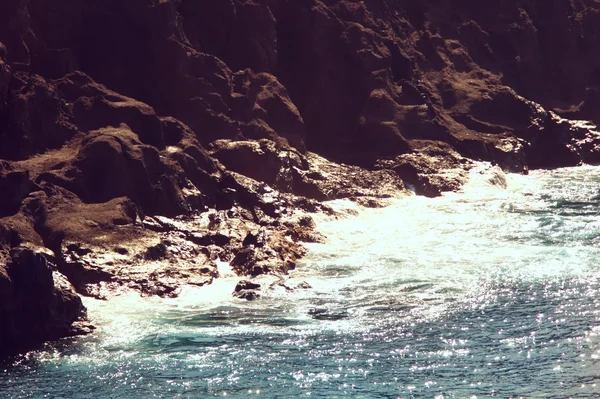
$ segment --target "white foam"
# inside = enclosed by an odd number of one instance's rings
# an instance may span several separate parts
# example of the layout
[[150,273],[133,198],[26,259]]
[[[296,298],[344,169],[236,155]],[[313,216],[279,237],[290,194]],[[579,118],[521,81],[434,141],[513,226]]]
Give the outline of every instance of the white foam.
[[[534,281],[583,274],[594,264],[600,264],[600,255],[592,250],[574,245],[544,246],[538,233],[546,227],[550,240],[553,234],[563,234],[565,230],[541,226],[539,216],[555,203],[550,194],[565,197],[587,196],[594,184],[580,183],[584,176],[598,176],[598,170],[591,167],[533,172],[528,176],[506,174],[488,164],[481,164],[471,172],[471,179],[461,192],[447,194],[435,199],[413,196],[391,200],[387,208],[367,209],[345,199],[328,203],[339,213],[334,217],[321,214],[314,216],[318,229],[328,237],[327,244],[307,244],[309,254],[290,275],[287,286],[294,287],[304,280],[313,288],[290,291],[283,288],[267,289],[275,277],[262,277],[263,297],[254,303],[234,298],[231,294],[239,280],[227,262],[217,262],[220,277],[206,287],[187,287],[176,299],[142,298],[134,294],[117,297],[108,302],[85,300],[92,316],[113,345],[135,340],[149,332],[167,328],[161,318],[173,321],[172,329],[199,328],[202,324],[184,327],[176,325],[176,320],[209,313],[228,314],[232,322],[203,328],[221,334],[257,331],[292,331],[278,320],[295,321],[293,331],[309,331],[330,328],[337,329],[370,328],[369,307],[387,306],[406,307],[405,317],[437,317],[458,303],[478,297],[487,284],[515,281]],[[582,234],[581,219],[573,218],[560,221],[574,224],[570,229]],[[334,318],[339,314],[340,320],[315,319],[312,311]],[[600,227],[599,220],[586,221],[591,233]],[[236,317],[256,319],[254,323],[236,323]],[[573,184],[566,184],[560,179],[572,179]]]

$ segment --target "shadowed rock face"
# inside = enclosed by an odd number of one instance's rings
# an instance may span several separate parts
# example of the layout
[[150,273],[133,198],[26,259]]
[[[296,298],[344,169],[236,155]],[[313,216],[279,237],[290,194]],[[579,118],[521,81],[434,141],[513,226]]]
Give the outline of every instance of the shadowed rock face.
[[531,125],[537,118],[537,105],[523,101],[523,97],[568,118],[598,120],[600,114],[596,105],[598,85],[597,76],[600,63],[597,52],[600,13],[597,1],[563,1],[549,3],[540,1],[506,1],[490,4],[474,1],[427,1],[413,2],[381,1],[311,1],[305,2],[275,1],[272,8],[277,21],[278,41],[278,76],[303,116],[308,134],[306,140],[309,148],[339,159],[371,165],[374,159],[394,156],[411,150],[406,140],[423,139],[445,141],[465,156],[499,162],[509,169],[523,170],[523,163],[512,164],[513,154],[505,154],[503,142],[525,139],[520,151],[536,153],[537,148],[529,148],[532,141],[544,140],[545,124]]
[[47,260],[47,254],[24,247],[18,247],[11,250],[8,258],[4,264],[0,264],[0,300],[0,337],[2,344],[0,348],[0,354],[11,354],[49,339],[56,339],[64,336],[80,334],[89,330],[85,325],[77,322],[85,318],[86,310],[71,284],[63,275],[54,270],[54,265]]
[[[285,275],[304,253],[301,241],[322,241],[311,222],[294,210],[333,212],[322,201],[347,197],[367,206],[381,206],[381,198],[403,195],[406,183],[418,194],[432,196],[460,188],[475,161],[489,161],[508,171],[525,173],[531,168],[547,168],[600,162],[600,52],[600,3],[596,0],[506,0],[491,3],[473,0],[303,0],[7,0],[0,2],[0,312],[0,353],[71,334],[70,323],[86,315],[74,292],[104,298],[132,288],[145,295],[176,296],[182,284],[204,285],[219,277],[216,261],[228,261],[241,277],[262,274]],[[254,290],[239,289],[253,299],[259,297]],[[39,296],[27,294],[33,286],[39,288]]]

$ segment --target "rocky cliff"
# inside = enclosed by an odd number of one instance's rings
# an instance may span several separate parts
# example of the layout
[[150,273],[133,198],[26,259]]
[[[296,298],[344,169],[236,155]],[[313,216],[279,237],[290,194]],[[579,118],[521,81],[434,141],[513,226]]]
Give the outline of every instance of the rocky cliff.
[[347,197],[375,207],[379,198],[400,195],[408,184],[419,194],[432,196],[458,188],[474,160],[492,162],[510,172],[600,162],[600,56],[600,0],[509,0],[493,2],[466,0],[3,0],[0,4],[0,352],[9,352],[80,331],[86,311],[76,293],[103,298],[128,288],[149,295],[175,295],[182,284],[204,285],[218,277],[216,260],[229,261],[238,275],[285,274],[304,253],[300,242],[320,240],[311,220],[296,210],[331,211],[322,201]]

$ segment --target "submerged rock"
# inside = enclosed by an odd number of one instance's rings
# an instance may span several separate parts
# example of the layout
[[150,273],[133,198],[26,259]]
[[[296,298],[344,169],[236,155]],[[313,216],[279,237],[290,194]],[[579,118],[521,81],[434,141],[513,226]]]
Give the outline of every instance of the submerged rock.
[[296,287],[298,289],[310,289],[313,287],[310,284],[305,281],[301,281]]

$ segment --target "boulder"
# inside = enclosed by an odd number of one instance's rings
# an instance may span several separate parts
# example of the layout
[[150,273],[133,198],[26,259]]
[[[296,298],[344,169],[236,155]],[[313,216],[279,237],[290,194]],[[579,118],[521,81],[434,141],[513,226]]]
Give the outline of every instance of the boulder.
[[260,298],[260,293],[258,292],[261,287],[261,285],[248,280],[241,280],[236,286],[232,296],[250,301]]
[[440,142],[431,142],[423,141],[413,148],[413,152],[398,157],[391,161],[381,161],[380,167],[392,169],[403,180],[408,187],[412,187],[417,195],[423,195],[429,197],[439,196],[442,192],[458,190],[467,180],[467,172],[472,166],[472,161],[462,157],[447,144]]
[[72,326],[74,322],[85,320],[86,310],[71,284],[61,274],[54,270],[55,266],[47,259],[46,255],[30,248],[18,247],[11,250],[9,259],[6,265],[0,264],[0,354],[12,353],[37,346],[48,340],[54,340],[81,332]]
[[282,148],[269,140],[264,139],[257,141],[239,141],[219,140],[213,143],[209,148],[211,155],[224,164],[227,169],[244,175],[286,191],[290,191],[289,180],[293,179],[292,168],[305,169],[306,161],[297,151],[287,148]]
[[176,166],[161,159],[158,148],[142,144],[137,135],[123,124],[122,127],[101,129],[90,134],[82,141],[80,150],[73,164],[74,183],[81,189],[81,197],[87,202],[105,202],[114,198],[125,196],[136,202],[145,213],[152,214],[176,215],[190,211],[180,187],[178,179],[182,172]]
[[312,286],[308,283],[305,281],[303,281],[297,284],[296,289],[304,289],[302,290],[312,289]]

